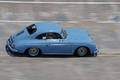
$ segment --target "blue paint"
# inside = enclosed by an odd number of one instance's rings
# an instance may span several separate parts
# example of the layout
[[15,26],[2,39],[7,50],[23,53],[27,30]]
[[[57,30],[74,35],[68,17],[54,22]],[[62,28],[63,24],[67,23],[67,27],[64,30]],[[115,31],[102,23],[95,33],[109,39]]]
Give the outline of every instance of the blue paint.
[[[42,52],[42,54],[74,54],[75,50],[79,47],[84,46],[90,49],[90,52],[91,54],[98,53],[98,49],[95,44],[93,40],[94,39],[91,39],[87,31],[79,28],[60,28],[62,27],[58,24],[53,22],[39,22],[34,24],[36,27],[36,31],[31,34],[29,34],[27,28],[25,28],[21,30],[17,33],[15,34],[7,40],[7,44],[11,51],[20,53],[24,53],[26,50],[27,49],[32,47],[33,48],[39,48]],[[61,31],[63,30],[66,31],[66,36],[65,38],[53,39],[36,39],[37,36],[41,34],[47,33],[46,36],[47,38],[47,34],[50,33],[58,33],[56,34],[61,35]]]

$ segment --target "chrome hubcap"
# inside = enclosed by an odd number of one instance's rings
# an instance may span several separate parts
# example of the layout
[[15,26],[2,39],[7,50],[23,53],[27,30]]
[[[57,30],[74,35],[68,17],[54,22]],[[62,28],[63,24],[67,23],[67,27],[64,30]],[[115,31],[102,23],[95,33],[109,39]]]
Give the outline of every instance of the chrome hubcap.
[[30,48],[29,51],[30,56],[37,56],[39,53],[39,49],[35,48]]
[[83,47],[80,47],[77,51],[78,55],[81,56],[85,56],[87,53],[87,48]]

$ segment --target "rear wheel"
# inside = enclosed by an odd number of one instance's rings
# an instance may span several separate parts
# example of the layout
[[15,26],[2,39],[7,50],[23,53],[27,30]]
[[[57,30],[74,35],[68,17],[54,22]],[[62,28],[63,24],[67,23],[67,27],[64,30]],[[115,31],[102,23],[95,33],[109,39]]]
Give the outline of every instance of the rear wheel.
[[80,57],[83,57],[87,55],[88,51],[89,50],[85,47],[79,47],[76,51],[76,55]]
[[29,48],[27,51],[27,55],[30,57],[36,57],[40,54],[40,50],[37,48]]

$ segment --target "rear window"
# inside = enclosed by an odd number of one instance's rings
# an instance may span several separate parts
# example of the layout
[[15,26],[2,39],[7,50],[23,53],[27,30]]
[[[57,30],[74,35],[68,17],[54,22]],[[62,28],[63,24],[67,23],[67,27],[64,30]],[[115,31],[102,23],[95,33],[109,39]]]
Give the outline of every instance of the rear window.
[[28,25],[27,30],[30,35],[36,32],[37,29],[36,28],[35,24],[33,24],[29,26]]

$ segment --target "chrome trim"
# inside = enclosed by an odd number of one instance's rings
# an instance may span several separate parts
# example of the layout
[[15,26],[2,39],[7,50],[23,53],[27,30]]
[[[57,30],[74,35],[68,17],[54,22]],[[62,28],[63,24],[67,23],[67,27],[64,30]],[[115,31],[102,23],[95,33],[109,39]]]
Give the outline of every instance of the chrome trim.
[[94,52],[94,54],[98,53],[99,50],[97,46],[96,47],[96,48]]

